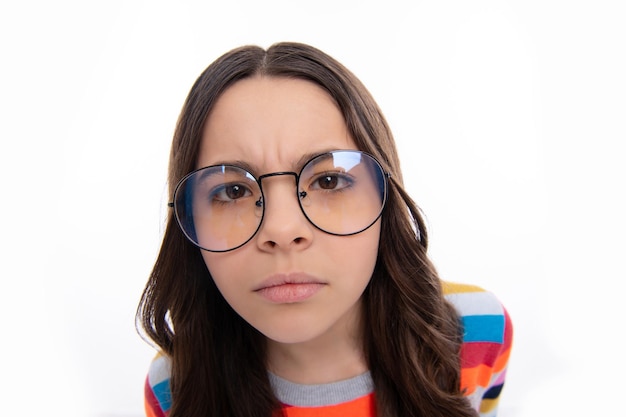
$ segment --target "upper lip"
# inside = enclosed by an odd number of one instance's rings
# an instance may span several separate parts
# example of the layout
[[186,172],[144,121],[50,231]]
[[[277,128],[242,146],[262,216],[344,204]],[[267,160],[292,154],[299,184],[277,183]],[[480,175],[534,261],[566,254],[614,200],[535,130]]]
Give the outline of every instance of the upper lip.
[[303,273],[278,273],[270,276],[265,279],[256,286],[253,291],[258,291],[263,289],[282,285],[295,284],[325,284],[325,282],[311,275]]

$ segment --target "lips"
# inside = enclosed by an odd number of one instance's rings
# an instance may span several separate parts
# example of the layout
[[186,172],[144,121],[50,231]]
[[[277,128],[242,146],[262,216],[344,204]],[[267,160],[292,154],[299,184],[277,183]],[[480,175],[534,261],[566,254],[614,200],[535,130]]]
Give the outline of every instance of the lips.
[[279,274],[273,275],[265,280],[255,288],[255,292],[270,302],[282,304],[302,302],[312,297],[327,284],[320,280],[312,276],[305,274],[296,273],[292,274]]

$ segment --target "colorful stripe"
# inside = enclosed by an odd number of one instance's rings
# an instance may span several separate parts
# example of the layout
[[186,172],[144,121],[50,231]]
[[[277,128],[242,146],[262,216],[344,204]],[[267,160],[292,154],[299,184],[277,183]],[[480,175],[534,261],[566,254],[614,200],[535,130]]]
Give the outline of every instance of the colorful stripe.
[[153,389],[150,385],[148,379],[146,379],[145,387],[144,406],[146,413],[146,417],[167,417],[167,412],[163,411],[163,409],[160,403],[157,399],[154,393]]
[[462,321],[464,330],[464,342],[468,343],[475,342],[489,342],[497,344],[502,344],[504,335],[504,330],[505,320],[503,315],[481,315],[479,316],[466,316],[462,317]]
[[472,403],[482,417],[495,416],[498,402],[502,390],[511,349],[513,332],[511,320],[506,310],[495,296],[479,287],[470,285],[451,283],[444,283],[444,290],[447,300],[453,304],[460,316],[464,331],[464,343],[461,350],[461,386]]
[[169,382],[171,373],[171,367],[169,359],[165,356],[160,354],[152,361],[146,381],[145,394],[145,405],[147,417],[166,417],[169,413],[172,400]]

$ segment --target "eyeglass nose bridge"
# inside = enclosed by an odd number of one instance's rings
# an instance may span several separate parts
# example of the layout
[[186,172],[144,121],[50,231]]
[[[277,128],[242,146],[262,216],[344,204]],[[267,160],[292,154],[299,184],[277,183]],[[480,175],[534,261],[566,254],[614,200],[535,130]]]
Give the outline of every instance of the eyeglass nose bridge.
[[291,171],[280,171],[276,172],[264,174],[258,177],[257,180],[261,192],[261,196],[257,202],[255,203],[257,207],[261,207],[264,205],[264,201],[265,197],[262,182],[263,179],[270,177],[289,175],[293,176],[295,180],[296,192],[296,196],[300,199],[304,198],[308,194],[304,191],[298,193],[298,188],[300,176],[298,173]]
[[295,172],[291,171],[278,171],[280,172],[276,172],[264,174],[258,177],[258,181],[260,185],[262,181],[262,179],[269,177],[287,175],[291,175],[295,177],[296,183],[296,185],[299,179],[299,174]]

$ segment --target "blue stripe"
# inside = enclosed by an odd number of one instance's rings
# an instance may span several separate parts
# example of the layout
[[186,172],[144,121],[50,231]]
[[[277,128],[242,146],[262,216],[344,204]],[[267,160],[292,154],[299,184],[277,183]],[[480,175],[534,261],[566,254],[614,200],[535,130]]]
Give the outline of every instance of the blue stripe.
[[167,379],[153,386],[152,387],[153,392],[159,403],[161,408],[164,412],[169,410],[171,406],[171,395],[169,383],[169,379]]
[[464,328],[464,342],[486,342],[503,343],[505,319],[503,315],[474,315],[472,316],[463,316],[462,320]]

